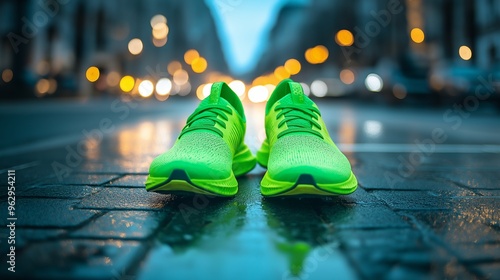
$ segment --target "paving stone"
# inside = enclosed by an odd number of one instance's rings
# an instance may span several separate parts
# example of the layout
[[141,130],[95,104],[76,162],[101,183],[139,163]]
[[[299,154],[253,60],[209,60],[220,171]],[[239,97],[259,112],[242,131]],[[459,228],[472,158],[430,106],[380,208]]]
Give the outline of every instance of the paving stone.
[[370,279],[453,279],[461,275],[469,275],[463,265],[458,264],[450,254],[445,249],[434,247],[418,247],[409,249],[405,248],[377,247],[366,249],[348,249],[346,253],[363,278]]
[[473,269],[478,271],[483,279],[499,279],[500,273],[500,261],[495,261],[497,262],[491,263],[481,264],[473,266]]
[[384,205],[357,205],[349,207],[335,202],[330,205],[322,205],[321,208],[322,217],[329,221],[335,228],[343,229],[352,228],[392,228],[409,227],[409,224],[401,218],[401,217]]
[[99,162],[84,162],[77,170],[82,173],[93,173],[97,174],[102,173],[108,173],[131,174],[142,174],[147,175],[149,171],[149,166],[153,159],[153,158],[150,159],[114,160]]
[[417,178],[413,176],[408,178],[398,177],[391,177],[398,173],[392,173],[393,175],[388,175],[389,179],[385,178],[384,173],[376,175],[368,176],[358,176],[358,181],[361,187],[371,190],[451,190],[462,189],[455,184],[444,179],[436,178]]
[[378,190],[372,192],[375,196],[387,203],[393,210],[438,210],[453,208],[453,197],[468,196],[475,196],[473,192],[463,189],[451,191],[442,191],[438,189],[434,191],[386,191]]
[[111,211],[87,224],[82,228],[71,233],[71,237],[88,238],[101,238],[124,239],[141,239],[148,238],[156,230],[166,217],[166,212],[138,211]]
[[487,244],[458,244],[453,247],[453,251],[457,253],[459,257],[460,261],[468,263],[487,263],[496,262],[500,263],[500,243],[495,243],[491,244],[485,243]]
[[475,243],[477,244],[500,241],[500,233],[492,227],[484,224],[482,220],[475,218],[474,213],[469,213],[472,215],[465,214],[459,210],[455,211],[438,211],[416,212],[408,212],[404,214],[415,218],[417,222],[424,226],[428,230],[439,236],[442,240],[449,244],[462,243]]
[[98,209],[117,210],[121,209],[128,210],[149,210],[166,211],[171,208],[167,207],[174,201],[173,196],[148,192],[144,189],[136,188],[103,188],[103,190],[90,196],[85,197],[77,206],[78,208],[93,209]]
[[[15,170],[15,182],[16,190],[23,190],[28,188],[35,184],[48,180],[55,176],[52,169],[47,166],[40,163],[41,162],[35,162],[37,163],[29,166],[29,167],[17,170]],[[7,175],[7,170],[5,173],[1,174],[0,178],[5,178],[0,181],[0,186],[8,186]],[[5,189],[6,188],[2,187],[2,194]]]
[[[32,278],[35,271],[37,278],[48,279],[125,279],[125,277],[132,277],[127,270],[130,265],[134,264],[140,260],[144,253],[144,248],[140,243],[132,241],[110,240],[105,241],[89,240],[60,240],[33,244],[24,250],[20,254],[16,259],[17,266],[16,277],[23,278]],[[8,270],[2,269],[0,273],[5,277]],[[6,260],[6,256],[2,254],[1,259],[4,264]]]
[[66,185],[40,185],[32,188],[17,195],[20,197],[57,198],[66,198],[73,199],[82,198],[89,195],[96,193],[102,189],[88,186]]
[[125,176],[113,181],[108,184],[108,186],[121,187],[131,187],[144,188],[147,175],[125,175]]
[[500,197],[500,189],[474,189],[474,191],[480,195],[485,196],[487,196]]
[[[17,219],[16,224],[19,227],[52,227],[57,228],[74,227],[79,225],[95,216],[99,211],[77,209],[73,209],[78,200],[48,199],[38,199],[24,198],[16,200],[16,215]],[[7,217],[7,211],[0,211],[0,225],[4,226],[4,225],[8,224]],[[0,202],[0,209],[7,209],[7,202]]]
[[[446,175],[448,179],[460,184],[469,188],[476,189],[499,189],[500,174],[497,170],[493,171],[475,170],[461,170],[447,173]],[[494,165],[498,167],[500,165]]]
[[382,229],[342,229],[334,234],[339,238],[341,243],[348,249],[358,249],[363,248],[371,251],[373,247],[381,247],[408,250],[421,247],[429,247],[421,233],[415,229],[407,228],[386,228]]
[[72,173],[65,177],[61,181],[57,178],[51,178],[42,182],[42,185],[65,184],[63,185],[101,185],[119,177],[118,175],[106,174],[82,174]]
[[454,211],[460,212],[462,216],[470,220],[478,221],[495,228],[500,231],[500,199],[493,197],[482,197],[478,196],[476,197],[458,197],[454,198]]

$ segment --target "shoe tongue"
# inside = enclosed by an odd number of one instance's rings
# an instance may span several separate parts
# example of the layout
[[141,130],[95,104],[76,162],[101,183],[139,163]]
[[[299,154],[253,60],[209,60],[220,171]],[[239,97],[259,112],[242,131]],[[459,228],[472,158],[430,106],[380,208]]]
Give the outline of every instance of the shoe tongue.
[[[277,103],[283,105],[299,105],[312,106],[312,101],[308,98],[301,92],[298,94],[293,91],[289,94],[288,94],[279,100]],[[311,128],[312,126],[311,122],[307,120],[311,117],[305,115],[305,119],[298,118],[287,122],[287,125],[289,128],[294,127],[304,127]],[[300,111],[295,111],[297,112],[289,112],[292,114],[305,114]]]
[[[220,94],[217,95],[212,93],[209,97],[205,98],[201,103],[200,106],[206,106],[219,105],[228,106],[232,108],[234,111],[234,109],[230,103],[226,100],[224,98],[220,97]],[[192,123],[192,125],[206,125],[211,126],[215,125],[215,121],[208,119],[210,118],[202,118]]]

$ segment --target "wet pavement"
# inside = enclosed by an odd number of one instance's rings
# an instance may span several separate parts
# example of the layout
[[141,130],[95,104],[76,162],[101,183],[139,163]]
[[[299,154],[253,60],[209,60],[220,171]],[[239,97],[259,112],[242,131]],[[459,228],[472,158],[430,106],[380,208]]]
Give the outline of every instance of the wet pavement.
[[[1,278],[90,279],[425,279],[500,279],[500,129],[499,113],[484,103],[475,111],[458,111],[452,106],[422,110],[416,106],[387,107],[326,99],[318,103],[333,139],[348,157],[359,180],[359,189],[352,195],[332,198],[268,199],[260,196],[259,183],[265,170],[259,167],[239,179],[239,193],[232,199],[211,198],[203,196],[183,197],[148,193],[142,188],[152,159],[172,146],[186,119],[196,106],[196,100],[172,98],[163,103],[147,102],[133,103],[107,99],[77,103],[69,101],[45,101],[41,103],[0,105],[2,127],[8,131],[0,142],[1,203]],[[10,168],[16,170],[16,216],[15,273],[7,271],[8,235],[7,172]],[[264,137],[263,122],[264,106],[246,103],[248,123],[246,141],[255,153]]]

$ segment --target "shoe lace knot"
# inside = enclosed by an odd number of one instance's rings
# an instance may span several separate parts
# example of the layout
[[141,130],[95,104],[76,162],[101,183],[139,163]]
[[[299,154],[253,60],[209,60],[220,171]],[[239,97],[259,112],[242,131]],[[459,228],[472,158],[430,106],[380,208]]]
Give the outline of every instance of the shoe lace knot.
[[276,106],[275,111],[279,111],[276,117],[278,119],[282,116],[284,116],[283,120],[278,124],[278,128],[280,128],[285,124],[287,124],[287,129],[279,133],[277,137],[280,138],[285,135],[290,133],[299,132],[303,132],[310,133],[319,137],[323,139],[323,135],[318,131],[313,129],[314,127],[321,131],[321,127],[317,121],[321,115],[319,111],[316,107],[312,106],[304,107],[303,105],[285,104],[281,104]]
[[221,127],[226,128],[226,121],[228,121],[228,118],[226,114],[232,115],[233,111],[225,105],[216,104],[208,107],[200,108],[196,109],[192,115],[188,117],[186,124],[179,136],[180,139],[185,133],[197,130],[209,130],[214,132],[223,137],[223,132],[218,128],[214,126],[218,123]]

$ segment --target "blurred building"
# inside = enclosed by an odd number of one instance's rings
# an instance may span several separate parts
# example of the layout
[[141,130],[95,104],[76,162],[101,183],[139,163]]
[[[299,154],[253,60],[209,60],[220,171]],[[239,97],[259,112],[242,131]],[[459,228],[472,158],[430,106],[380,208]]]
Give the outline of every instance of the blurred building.
[[[55,91],[55,95],[64,95],[87,94],[105,88],[105,78],[108,73],[115,72],[121,76],[130,75],[136,77],[167,76],[167,64],[172,61],[183,61],[184,53],[189,49],[194,49],[209,62],[207,70],[213,71],[226,72],[228,68],[223,56],[212,16],[204,1],[190,0],[177,1],[147,0],[133,0],[124,2],[117,0],[104,1],[94,0],[0,0],[0,70],[3,76],[0,82],[0,96],[5,97],[32,96],[37,93],[38,81],[48,81],[49,90],[42,84],[45,95]],[[153,41],[150,19],[157,14],[165,15],[167,28],[165,39]],[[86,70],[91,66],[97,66],[102,82],[90,83],[86,80]],[[132,55],[128,48],[129,41],[137,37],[143,44],[139,55]]]
[[[403,99],[411,94],[433,98],[448,84],[452,86],[452,91],[470,92],[479,76],[498,67],[500,40],[500,1],[480,0],[359,0],[342,1],[312,0],[304,4],[291,4],[283,6],[269,35],[267,49],[262,55],[260,63],[250,77],[272,73],[291,58],[298,59],[302,65],[302,72],[294,76],[295,79],[309,83],[316,79],[320,79],[334,88],[350,87],[352,92],[366,91],[364,82],[367,75],[375,74],[377,87],[366,87],[371,91],[389,92],[391,98]],[[320,45],[328,51],[325,60],[318,63],[307,58],[308,49]],[[342,43],[337,36],[342,32],[344,39]],[[453,87],[458,81],[464,86]],[[345,78],[342,73],[343,69],[348,71]],[[353,72],[358,79],[355,83]]]

